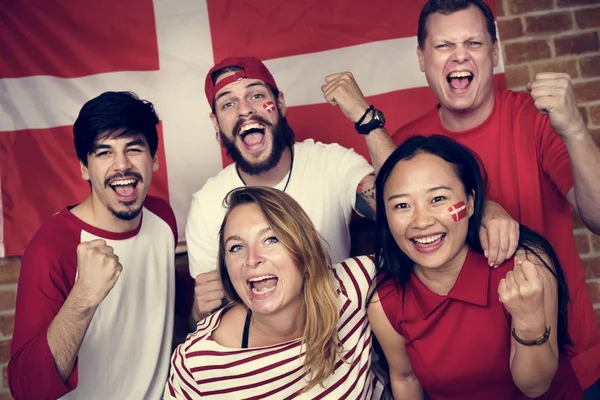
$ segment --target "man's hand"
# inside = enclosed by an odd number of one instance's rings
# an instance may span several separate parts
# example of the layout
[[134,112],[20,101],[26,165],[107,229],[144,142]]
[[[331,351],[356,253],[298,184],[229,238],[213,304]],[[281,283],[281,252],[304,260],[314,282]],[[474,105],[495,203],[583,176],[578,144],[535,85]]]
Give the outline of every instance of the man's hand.
[[[321,87],[324,97],[328,103],[334,106],[339,106],[346,117],[354,123],[358,121],[369,107],[369,104],[362,93],[351,72],[343,72],[329,75],[325,77],[326,84]],[[366,123],[371,118],[367,118]]]
[[488,262],[491,267],[496,267],[514,255],[518,245],[519,235],[519,224],[497,203],[487,200],[484,206],[484,213],[482,217],[482,224],[479,235],[481,244],[485,255],[488,259]]
[[118,256],[114,254],[113,248],[107,245],[106,241],[101,239],[98,239],[87,242],[82,242],[77,246],[78,274],[77,281],[74,286],[74,291],[82,293],[88,307],[97,307],[104,299],[115,285],[122,271],[122,266],[119,262]]
[[585,130],[585,123],[578,109],[577,104],[572,88],[570,75],[564,73],[538,73],[533,81],[528,83],[526,87],[530,91],[536,107],[540,113],[548,114],[550,123],[554,131],[564,139],[566,139]]
[[206,273],[197,274],[195,281],[194,298],[194,304],[192,312],[192,316],[195,321],[198,322],[203,319],[215,310],[221,306],[224,296],[224,292],[218,270],[214,270]]

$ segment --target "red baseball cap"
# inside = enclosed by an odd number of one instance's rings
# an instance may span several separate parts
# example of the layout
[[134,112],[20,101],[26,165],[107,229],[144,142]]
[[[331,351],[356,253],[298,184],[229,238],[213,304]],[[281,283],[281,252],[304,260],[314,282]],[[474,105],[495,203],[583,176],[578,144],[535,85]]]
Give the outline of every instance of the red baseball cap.
[[[229,84],[238,80],[246,78],[261,80],[276,89],[279,90],[273,77],[264,64],[258,59],[254,57],[230,57],[223,60],[210,69],[205,79],[205,93],[211,108],[214,106],[214,99],[216,94],[220,89]],[[234,66],[241,68],[241,70],[221,80],[215,85],[212,79],[213,72],[229,67]]]

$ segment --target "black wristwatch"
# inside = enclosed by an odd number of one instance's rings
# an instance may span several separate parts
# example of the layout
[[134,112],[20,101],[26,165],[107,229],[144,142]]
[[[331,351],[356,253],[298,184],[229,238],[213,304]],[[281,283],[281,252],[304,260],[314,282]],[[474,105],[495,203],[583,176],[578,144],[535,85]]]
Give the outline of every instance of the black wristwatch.
[[[375,129],[384,127],[385,121],[384,113],[377,109],[376,110],[372,104],[365,112],[361,118],[355,123],[355,128],[358,133],[364,135],[368,134]],[[368,123],[362,124],[369,112],[372,112],[372,118]]]

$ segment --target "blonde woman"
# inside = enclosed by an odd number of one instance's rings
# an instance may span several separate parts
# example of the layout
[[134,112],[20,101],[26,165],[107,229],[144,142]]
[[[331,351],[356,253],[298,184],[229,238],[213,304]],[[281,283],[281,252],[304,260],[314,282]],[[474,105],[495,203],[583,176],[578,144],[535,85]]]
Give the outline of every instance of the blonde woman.
[[225,294],[232,302],[198,324],[198,329],[174,352],[170,377],[165,388],[165,398],[280,399],[292,398],[353,399],[382,399],[383,386],[370,370],[371,332],[366,315],[365,301],[374,272],[372,265],[366,258],[351,259],[332,267],[321,239],[309,218],[296,201],[283,192],[272,188],[246,187],[231,191],[224,202],[228,209],[219,233],[219,252],[218,263]]

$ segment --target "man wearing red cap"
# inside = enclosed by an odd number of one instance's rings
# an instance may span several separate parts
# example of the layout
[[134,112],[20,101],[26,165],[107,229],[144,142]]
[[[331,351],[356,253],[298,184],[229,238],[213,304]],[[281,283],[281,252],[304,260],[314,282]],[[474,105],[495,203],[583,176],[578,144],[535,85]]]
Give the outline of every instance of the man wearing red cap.
[[[348,227],[353,208],[365,215],[372,215],[374,207],[374,168],[360,155],[337,144],[325,144],[311,140],[296,143],[293,131],[286,119],[286,103],[272,75],[260,60],[252,57],[228,58],[213,67],[206,76],[205,92],[212,109],[211,119],[223,145],[234,163],[209,180],[193,197],[187,224],[186,234],[191,276],[196,279],[195,301],[192,316],[197,321],[222,304],[223,293],[216,269],[218,242],[218,231],[225,213],[222,202],[228,191],[241,186],[268,186],[277,188],[291,195],[302,205],[325,240],[333,262],[338,263],[349,256],[350,242]],[[384,121],[382,113],[370,107],[349,73],[329,75],[322,90],[328,102],[338,106],[355,125],[359,133],[368,134],[367,144],[378,143],[377,149],[388,147],[390,152],[395,146],[383,128]]]

